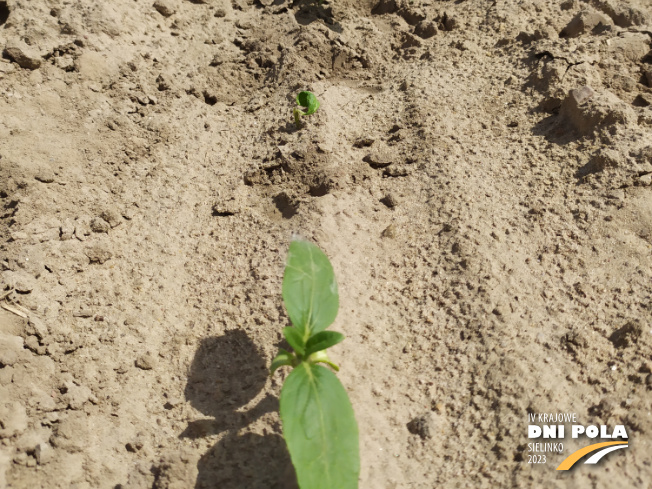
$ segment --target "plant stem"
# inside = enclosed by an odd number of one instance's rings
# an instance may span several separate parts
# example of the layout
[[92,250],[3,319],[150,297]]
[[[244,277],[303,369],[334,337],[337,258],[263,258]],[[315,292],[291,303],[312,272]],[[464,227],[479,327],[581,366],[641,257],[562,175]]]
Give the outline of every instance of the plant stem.
[[300,118],[303,114],[298,108],[294,108],[293,115],[294,113],[295,124],[298,130],[299,129],[301,128],[301,123]]

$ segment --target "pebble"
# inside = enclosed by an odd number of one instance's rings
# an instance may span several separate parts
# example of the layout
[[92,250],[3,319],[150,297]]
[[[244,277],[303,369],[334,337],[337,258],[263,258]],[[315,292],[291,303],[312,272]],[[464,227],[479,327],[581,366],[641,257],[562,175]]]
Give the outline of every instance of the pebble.
[[30,316],[26,330],[26,333],[30,335],[34,335],[41,340],[47,336],[48,332],[48,328],[44,322],[39,318],[34,315]]
[[396,236],[396,229],[394,225],[395,224],[391,224],[383,230],[381,234],[382,237],[387,238],[395,238]]
[[601,24],[604,26],[613,25],[613,21],[607,16],[592,10],[583,10],[576,14],[575,16],[559,34],[560,37],[568,37],[570,38],[577,37],[592,30],[596,27]]
[[13,365],[18,361],[20,353],[23,349],[23,338],[18,336],[8,335],[0,333],[0,366],[4,367]]
[[145,354],[137,358],[135,362],[135,366],[140,369],[145,370],[150,370],[154,368],[156,361],[153,356],[149,354]]
[[50,462],[54,457],[54,452],[50,444],[42,442],[36,445],[34,449],[34,457],[38,465],[44,465]]
[[434,429],[434,421],[433,416],[430,412],[425,414],[414,418],[406,425],[410,433],[418,435],[423,440],[432,438],[432,436]]
[[597,94],[588,85],[578,89],[572,90],[562,103],[560,110],[560,116],[565,119],[580,133],[584,135],[590,134],[600,128],[620,124],[627,124],[636,117],[631,107],[611,92],[605,90]]
[[24,271],[8,271],[3,273],[3,278],[6,283],[15,289],[16,292],[24,294],[32,293],[36,285],[36,279],[30,274]]
[[114,208],[107,208],[98,216],[109,224],[111,228],[115,228],[122,223],[121,216],[120,212],[119,212]]
[[134,453],[141,450],[143,448],[144,444],[142,440],[138,439],[131,442],[128,442],[125,446],[126,450],[130,452]]
[[398,201],[394,195],[390,193],[388,193],[381,199],[380,200],[383,204],[389,208],[394,208],[398,205]]
[[93,312],[90,310],[85,309],[81,309],[81,310],[74,312],[73,313],[73,317],[88,318],[93,316]]
[[0,439],[7,437],[11,437],[21,433],[27,429],[28,423],[28,419],[25,408],[21,403],[9,401],[11,402],[0,402]]
[[395,157],[389,151],[385,150],[378,150],[368,153],[362,160],[366,162],[373,168],[383,168],[388,166],[394,163]]
[[414,30],[414,34],[423,39],[427,39],[432,37],[437,34],[438,31],[436,26],[432,21],[423,20],[416,25]]
[[[37,352],[40,346],[38,338],[34,335],[29,335],[25,340],[25,347],[34,352]],[[44,347],[42,351],[45,351]]]
[[52,169],[48,166],[41,166],[38,171],[34,178],[38,181],[45,183],[54,183],[55,175]]
[[66,219],[62,224],[60,228],[60,240],[64,241],[69,240],[74,236],[75,231],[75,227],[70,219]]
[[622,153],[612,149],[602,148],[592,156],[589,162],[590,171],[597,172],[602,171],[606,168],[614,168],[621,167],[625,161]]
[[14,42],[7,45],[3,53],[10,59],[18,64],[22,68],[33,70],[38,69],[41,64],[41,57],[33,52],[26,44]]
[[625,191],[622,189],[614,189],[607,192],[606,197],[610,199],[616,200],[620,200],[621,201],[625,199]]
[[89,401],[89,399],[92,395],[92,393],[88,387],[84,386],[78,386],[72,382],[65,382],[63,386],[67,389],[61,400],[66,404],[69,409],[74,410],[78,410],[82,408],[85,403]]
[[109,223],[100,217],[96,217],[91,220],[90,225],[91,230],[96,233],[108,233],[111,227]]
[[639,185],[644,186],[648,186],[652,185],[652,174],[648,173],[639,177],[638,180]]
[[165,17],[169,17],[176,12],[174,5],[171,1],[167,0],[158,0],[152,5],[159,13]]
[[170,410],[183,403],[183,400],[179,398],[175,397],[171,397],[165,402],[164,407],[166,410]]
[[383,173],[384,176],[391,177],[404,177],[410,175],[410,168],[406,165],[393,165],[386,169]]
[[102,264],[111,259],[112,253],[104,246],[98,244],[88,247],[85,252],[86,255],[89,259],[91,264],[95,263]]

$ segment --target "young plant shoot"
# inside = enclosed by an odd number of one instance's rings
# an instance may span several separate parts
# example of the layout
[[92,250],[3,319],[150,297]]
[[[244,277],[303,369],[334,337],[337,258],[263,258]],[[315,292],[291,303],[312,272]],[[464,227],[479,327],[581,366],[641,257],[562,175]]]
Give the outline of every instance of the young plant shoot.
[[294,368],[285,381],[280,394],[280,413],[284,434],[300,489],[357,489],[360,469],[358,429],[352,405],[344,388],[332,371],[317,363],[325,363],[337,371],[338,367],[329,360],[326,349],[345,339],[341,333],[326,330],[334,321],[338,311],[339,299],[337,285],[332,267],[327,257],[317,246],[305,241],[293,241],[290,246],[282,287],[283,300],[293,326],[284,328],[283,333],[293,352],[282,349],[271,364],[271,373],[283,365]]
[[304,113],[299,107],[294,107],[294,114],[295,124],[298,130],[301,128],[301,124],[300,117],[303,116],[313,114],[319,108],[320,104],[315,95],[308,91],[302,91],[297,95],[296,100],[297,104],[301,107],[305,107],[307,109]]

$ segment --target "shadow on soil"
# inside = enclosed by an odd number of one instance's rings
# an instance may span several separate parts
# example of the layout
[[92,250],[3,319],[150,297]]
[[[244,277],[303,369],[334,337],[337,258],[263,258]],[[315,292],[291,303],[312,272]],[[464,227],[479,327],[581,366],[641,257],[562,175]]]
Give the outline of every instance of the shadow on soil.
[[243,331],[231,330],[222,336],[203,339],[194,357],[184,395],[192,406],[211,418],[192,422],[179,437],[186,438],[199,438],[226,432],[226,436],[203,455],[198,463],[198,476],[195,488],[242,489],[298,488],[284,439],[278,435],[238,434],[239,430],[245,428],[262,415],[278,409],[278,399],[266,396],[259,404],[247,411],[236,411],[253,399],[264,387],[268,373],[266,362],[260,355],[251,339]]
[[578,140],[581,136],[576,133],[573,129],[559,119],[560,115],[554,114],[546,117],[538,122],[532,129],[532,133],[537,136],[542,136],[549,142],[560,146],[564,146],[570,143]]

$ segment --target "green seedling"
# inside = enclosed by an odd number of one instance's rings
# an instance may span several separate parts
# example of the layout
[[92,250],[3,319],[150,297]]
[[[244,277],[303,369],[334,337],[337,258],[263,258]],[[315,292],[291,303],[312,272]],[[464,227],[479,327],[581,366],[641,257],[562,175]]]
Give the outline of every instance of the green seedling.
[[293,112],[294,116],[295,122],[297,129],[301,128],[300,116],[310,115],[316,112],[320,105],[320,104],[315,95],[308,91],[302,91],[297,95],[296,100],[297,104],[301,107],[305,107],[307,109],[304,113],[299,107],[295,107]]
[[281,366],[289,366],[293,368],[283,385],[280,397],[280,414],[285,438],[300,489],[357,489],[360,469],[358,429],[352,405],[344,388],[334,373],[318,363],[325,363],[338,372],[338,367],[329,360],[326,349],[342,341],[345,337],[340,333],[326,330],[336,318],[339,305],[338,289],[333,270],[328,258],[317,246],[305,241],[293,241],[290,246],[282,287],[283,300],[293,326],[284,328],[283,333],[293,352],[281,349],[271,364],[271,375]]

